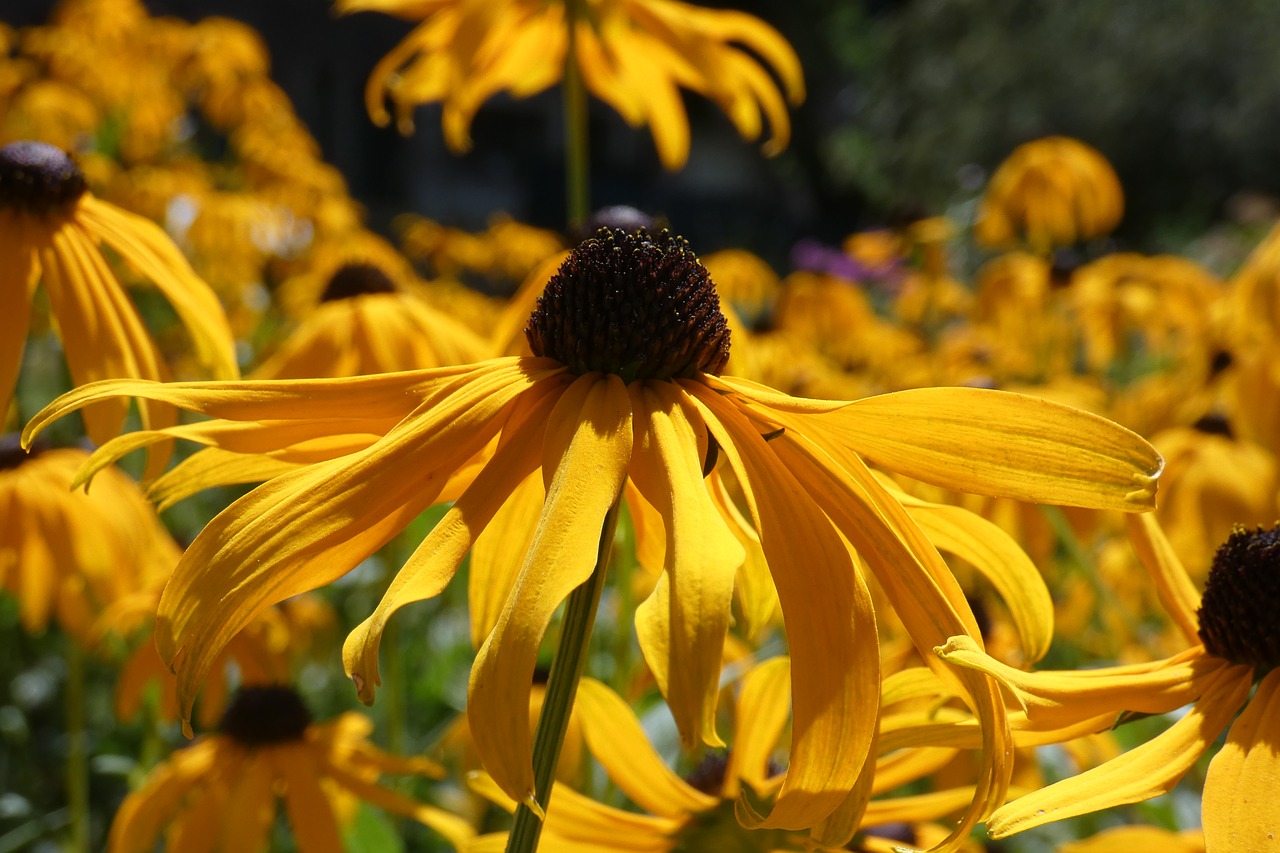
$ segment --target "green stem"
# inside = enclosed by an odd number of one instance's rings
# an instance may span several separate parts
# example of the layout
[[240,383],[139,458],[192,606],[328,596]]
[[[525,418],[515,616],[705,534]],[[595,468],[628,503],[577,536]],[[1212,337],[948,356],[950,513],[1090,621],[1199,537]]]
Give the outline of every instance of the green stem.
[[77,853],[89,853],[89,778],[86,739],[85,662],[83,652],[75,639],[67,636],[67,670],[66,703],[68,745],[66,775],[67,795],[70,814],[70,834],[68,850]]
[[565,10],[567,33],[567,44],[563,77],[566,172],[566,201],[568,225],[571,233],[585,222],[590,214],[588,126],[587,97],[579,66],[576,61],[576,24],[583,19],[582,0],[565,0]]
[[[559,643],[549,676],[543,707],[533,745],[533,759],[536,802],[545,810],[549,807],[556,769],[562,748],[577,687],[581,677],[615,535],[621,502],[620,495],[606,514],[602,528],[596,564],[590,577],[568,596]],[[537,849],[543,822],[526,804],[519,804],[506,849],[507,853],[534,853]]]

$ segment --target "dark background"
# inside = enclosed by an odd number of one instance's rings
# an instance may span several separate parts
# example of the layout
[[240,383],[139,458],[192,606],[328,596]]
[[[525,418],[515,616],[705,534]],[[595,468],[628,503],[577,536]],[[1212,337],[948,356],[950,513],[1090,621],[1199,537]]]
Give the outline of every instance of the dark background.
[[[673,175],[660,169],[648,131],[630,129],[602,103],[591,104],[592,204],[630,204],[664,215],[702,251],[746,245],[782,267],[792,243],[806,236],[833,243],[852,231],[925,212],[964,212],[992,168],[1020,142],[1055,132],[1075,136],[1099,148],[1116,166],[1126,190],[1127,208],[1120,244],[1152,251],[1175,248],[1240,207],[1239,198],[1280,194],[1280,5],[1271,0],[855,0],[844,2],[744,0],[720,4],[749,11],[773,23],[795,47],[804,65],[809,99],[793,113],[793,142],[786,153],[770,161],[737,135],[716,108],[696,94],[686,96],[694,133],[688,167]],[[371,224],[382,230],[396,212],[411,211],[475,231],[497,210],[534,224],[558,229],[564,221],[561,116],[557,89],[523,102],[500,96],[482,107],[473,126],[473,152],[456,157],[442,145],[438,106],[420,107],[414,137],[373,126],[362,107],[363,83],[375,62],[410,30],[412,24],[370,12],[336,19],[325,0],[148,0],[150,11],[194,20],[212,14],[241,18],[261,31],[271,50],[274,77],[286,89],[330,160],[347,175],[353,195],[369,207]],[[47,0],[5,0],[5,18],[16,24],[40,22],[53,4]]]

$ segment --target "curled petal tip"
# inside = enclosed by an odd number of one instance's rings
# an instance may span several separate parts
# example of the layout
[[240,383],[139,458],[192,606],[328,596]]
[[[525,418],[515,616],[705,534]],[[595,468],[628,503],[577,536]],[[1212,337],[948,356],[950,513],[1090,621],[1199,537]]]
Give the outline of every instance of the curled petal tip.
[[537,801],[534,792],[529,791],[522,800],[522,804],[529,808],[540,821],[545,821],[546,816],[545,811],[541,805]]
[[191,725],[189,716],[184,716],[181,722],[183,735],[186,739],[190,740],[194,739],[194,733]]

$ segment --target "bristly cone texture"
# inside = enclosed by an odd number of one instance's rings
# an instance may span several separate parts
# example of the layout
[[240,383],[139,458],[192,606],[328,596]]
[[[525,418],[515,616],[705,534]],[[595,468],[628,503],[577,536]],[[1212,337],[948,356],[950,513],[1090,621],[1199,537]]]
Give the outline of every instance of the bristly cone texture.
[[1233,663],[1250,665],[1265,672],[1280,664],[1280,574],[1280,527],[1248,529],[1238,525],[1215,555],[1206,584],[1199,613],[1199,636],[1209,652]]
[[533,354],[558,360],[575,373],[603,372],[617,374],[625,380],[688,378],[698,373],[719,374],[729,357],[730,332],[713,282],[685,239],[664,230],[652,235],[646,229],[624,230],[605,227],[574,249],[547,285],[525,329]]
[[88,189],[84,175],[68,154],[56,147],[45,143],[32,141],[19,141],[0,147],[0,208],[12,208],[35,214],[62,212],[76,202]]
[[282,685],[250,685],[239,689],[225,710],[219,726],[221,732],[247,747],[252,747],[301,740],[312,718],[301,697],[293,688]]

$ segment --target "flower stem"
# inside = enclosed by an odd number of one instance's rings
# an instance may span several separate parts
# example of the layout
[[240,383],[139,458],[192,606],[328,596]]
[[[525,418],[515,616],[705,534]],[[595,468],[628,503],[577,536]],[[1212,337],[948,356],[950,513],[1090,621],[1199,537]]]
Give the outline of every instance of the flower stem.
[[70,836],[68,850],[74,853],[89,853],[89,782],[86,740],[85,662],[83,652],[75,639],[68,636],[66,658],[67,667],[66,704],[68,745],[67,750],[66,780],[70,822]]
[[[554,779],[576,692],[582,673],[616,531],[621,501],[620,495],[606,514],[602,528],[597,560],[591,576],[570,594],[567,600],[559,643],[549,676],[543,707],[533,745],[534,782],[537,803],[545,810],[549,807]],[[506,849],[507,853],[532,853],[537,849],[543,821],[526,805],[519,804]]]
[[583,17],[581,0],[565,0],[565,15],[567,34],[567,43],[562,86],[564,97],[564,116],[566,171],[566,202],[568,225],[570,233],[587,220],[590,211],[588,126],[587,119],[587,99],[580,69],[576,62],[577,24]]

